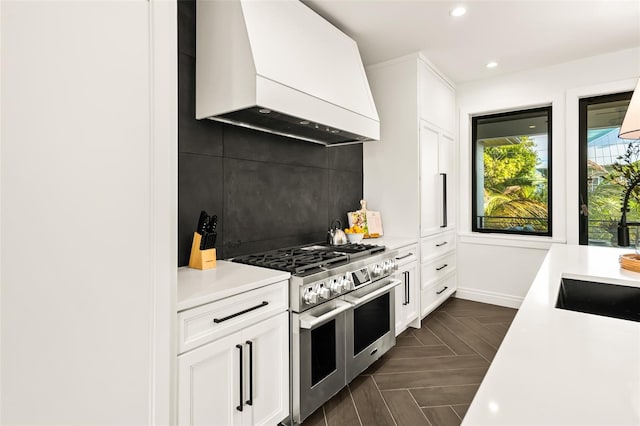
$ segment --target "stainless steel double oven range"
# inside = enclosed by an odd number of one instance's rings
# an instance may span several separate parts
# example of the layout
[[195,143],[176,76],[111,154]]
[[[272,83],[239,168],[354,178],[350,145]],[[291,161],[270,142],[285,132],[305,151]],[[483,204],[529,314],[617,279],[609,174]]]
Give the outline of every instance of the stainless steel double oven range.
[[387,250],[382,246],[363,244],[350,244],[337,246],[315,244],[238,257],[234,261],[292,272],[290,287],[292,386],[292,423],[300,423],[382,355],[395,345],[395,287],[402,282],[392,277],[397,268],[395,261],[397,251]]

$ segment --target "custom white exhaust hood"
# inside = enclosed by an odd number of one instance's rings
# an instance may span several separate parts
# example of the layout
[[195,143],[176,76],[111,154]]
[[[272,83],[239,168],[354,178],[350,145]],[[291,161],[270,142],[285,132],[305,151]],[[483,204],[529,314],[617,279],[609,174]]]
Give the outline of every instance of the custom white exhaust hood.
[[196,119],[206,118],[327,145],[347,144],[379,139],[379,119],[356,43],[308,7],[297,0],[198,0],[196,11]]

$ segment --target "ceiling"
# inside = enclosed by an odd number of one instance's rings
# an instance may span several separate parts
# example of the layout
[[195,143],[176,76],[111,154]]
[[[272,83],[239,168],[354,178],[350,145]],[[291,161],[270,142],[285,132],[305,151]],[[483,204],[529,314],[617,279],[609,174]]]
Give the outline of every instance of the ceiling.
[[[454,82],[460,83],[523,70],[551,65],[581,58],[640,46],[640,0],[580,0],[566,1],[536,0],[514,0],[492,1],[481,0],[451,1],[421,0],[302,0],[307,5],[350,36],[357,42],[365,65],[374,64],[415,52],[420,51]],[[449,11],[456,5],[464,5],[468,10],[464,16],[456,18],[449,17]],[[485,65],[491,61],[499,62],[498,68],[487,69]]]

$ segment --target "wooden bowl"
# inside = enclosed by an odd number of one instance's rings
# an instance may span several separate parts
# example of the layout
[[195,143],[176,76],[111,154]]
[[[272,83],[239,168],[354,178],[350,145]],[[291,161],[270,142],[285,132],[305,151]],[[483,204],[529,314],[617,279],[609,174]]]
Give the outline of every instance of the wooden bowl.
[[619,257],[620,266],[624,269],[640,273],[640,255],[633,253],[627,253],[629,254],[624,254]]

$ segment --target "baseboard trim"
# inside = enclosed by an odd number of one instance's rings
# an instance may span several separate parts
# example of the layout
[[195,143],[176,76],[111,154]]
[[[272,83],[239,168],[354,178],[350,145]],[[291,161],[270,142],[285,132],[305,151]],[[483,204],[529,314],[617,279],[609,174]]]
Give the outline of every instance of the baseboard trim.
[[500,293],[498,293],[470,288],[458,287],[454,295],[454,297],[462,299],[497,305],[517,309],[522,305],[523,298]]

